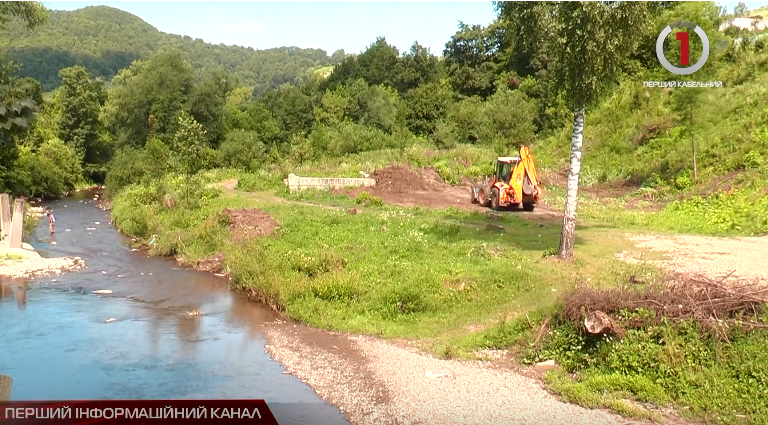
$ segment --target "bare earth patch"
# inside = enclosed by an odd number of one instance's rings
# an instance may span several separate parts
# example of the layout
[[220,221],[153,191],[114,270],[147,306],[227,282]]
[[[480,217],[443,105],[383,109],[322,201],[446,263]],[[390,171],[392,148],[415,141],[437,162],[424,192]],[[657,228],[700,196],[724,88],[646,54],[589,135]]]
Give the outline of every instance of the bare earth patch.
[[768,282],[768,237],[719,238],[715,237],[692,236],[626,235],[639,248],[662,254],[664,258],[660,260],[641,261],[630,253],[625,252],[617,254],[618,258],[631,263],[639,263],[644,262],[654,264],[664,269],[684,273],[698,273],[708,276],[716,277],[726,275],[733,272],[732,277],[757,281]]
[[230,222],[229,227],[233,241],[242,241],[258,237],[269,236],[279,224],[264,211],[259,209],[254,208],[252,209],[237,209],[239,210],[226,209],[222,212],[229,216]]

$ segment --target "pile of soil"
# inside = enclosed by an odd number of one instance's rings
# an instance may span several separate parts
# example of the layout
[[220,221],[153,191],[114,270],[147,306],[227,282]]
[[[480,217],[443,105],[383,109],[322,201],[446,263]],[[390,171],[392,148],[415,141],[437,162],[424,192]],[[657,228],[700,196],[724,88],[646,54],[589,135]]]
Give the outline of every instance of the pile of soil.
[[375,171],[372,176],[376,181],[376,185],[372,187],[361,187],[347,190],[343,189],[334,191],[335,194],[344,194],[353,197],[364,191],[379,197],[387,203],[405,206],[418,206],[442,208],[450,206],[472,208],[469,198],[469,187],[447,185],[434,168],[426,168],[414,170],[407,166],[397,165]]
[[376,181],[376,185],[373,190],[377,192],[400,193],[405,193],[417,190],[437,190],[442,189],[447,186],[436,170],[429,168],[425,168],[415,172],[410,168],[406,166],[392,166],[377,171],[373,173],[373,177]]
[[229,227],[233,241],[243,241],[258,237],[262,237],[270,235],[279,224],[268,214],[264,210],[255,209],[237,209],[239,210],[226,209],[222,212],[229,217]]

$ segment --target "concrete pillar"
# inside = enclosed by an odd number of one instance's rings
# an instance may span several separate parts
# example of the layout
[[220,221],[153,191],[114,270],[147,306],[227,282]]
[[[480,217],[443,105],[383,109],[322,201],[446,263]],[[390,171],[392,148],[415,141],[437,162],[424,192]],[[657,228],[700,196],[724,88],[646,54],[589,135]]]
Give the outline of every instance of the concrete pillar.
[[10,235],[10,248],[22,248],[22,242],[24,226],[24,199],[15,199],[12,223]]
[[10,401],[11,389],[13,381],[11,377],[7,375],[0,374],[0,402],[6,402]]
[[0,240],[5,240],[9,237],[11,226],[11,211],[9,195],[6,193],[2,193],[0,196]]

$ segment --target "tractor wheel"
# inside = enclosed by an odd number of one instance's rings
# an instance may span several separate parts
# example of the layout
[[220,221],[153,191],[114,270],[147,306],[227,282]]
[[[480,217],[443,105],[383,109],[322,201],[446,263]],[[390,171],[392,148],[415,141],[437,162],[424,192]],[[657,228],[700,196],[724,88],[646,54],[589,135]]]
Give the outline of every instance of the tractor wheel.
[[499,192],[497,188],[493,188],[491,194],[491,208],[496,211],[499,211],[501,208],[499,202]]
[[491,206],[491,201],[487,196],[485,190],[482,190],[481,192],[481,196],[479,201],[483,207],[487,207],[486,208]]
[[529,211],[534,211],[535,205],[534,203],[523,203],[523,210],[526,211],[531,212]]

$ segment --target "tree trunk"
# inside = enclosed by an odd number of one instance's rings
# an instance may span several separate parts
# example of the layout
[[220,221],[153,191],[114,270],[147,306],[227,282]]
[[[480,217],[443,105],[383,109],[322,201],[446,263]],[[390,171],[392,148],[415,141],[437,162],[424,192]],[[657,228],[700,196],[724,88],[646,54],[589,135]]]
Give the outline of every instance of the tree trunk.
[[578,109],[574,115],[573,129],[571,143],[570,167],[567,185],[566,201],[558,255],[561,259],[568,259],[573,257],[573,252],[575,240],[576,214],[577,200],[579,179],[582,156],[582,152],[584,121],[585,109]]
[[690,120],[691,142],[692,147],[693,163],[693,167],[694,181],[697,181],[697,172],[696,153],[695,142],[694,138],[692,120],[693,122],[693,111],[691,106]]

